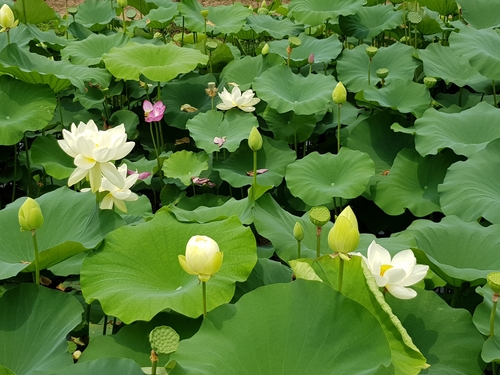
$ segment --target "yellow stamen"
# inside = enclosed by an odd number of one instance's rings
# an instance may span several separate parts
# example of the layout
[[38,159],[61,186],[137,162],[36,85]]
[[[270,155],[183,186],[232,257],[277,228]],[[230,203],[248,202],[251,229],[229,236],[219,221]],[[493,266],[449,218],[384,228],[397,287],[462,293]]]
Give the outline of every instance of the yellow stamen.
[[383,276],[384,276],[385,272],[389,269],[394,267],[391,265],[381,265],[380,270],[380,275]]

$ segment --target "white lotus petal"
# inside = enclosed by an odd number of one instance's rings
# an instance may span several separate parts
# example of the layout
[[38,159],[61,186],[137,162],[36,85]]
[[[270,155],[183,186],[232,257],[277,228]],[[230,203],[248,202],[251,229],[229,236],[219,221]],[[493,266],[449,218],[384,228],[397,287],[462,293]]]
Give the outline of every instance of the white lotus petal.
[[103,199],[101,202],[100,207],[102,209],[112,209],[113,207],[113,197],[111,194],[107,194]]
[[407,275],[404,269],[397,267],[393,267],[385,271],[384,276],[385,277],[386,277],[388,281],[387,282],[388,285],[395,284],[401,285],[401,282],[405,279]]
[[430,266],[424,265],[415,265],[413,269],[413,272],[399,285],[406,286],[410,286],[415,284],[421,281],[427,274],[429,267]]
[[394,285],[387,285],[386,287],[389,292],[390,293],[395,297],[401,299],[409,299],[414,298],[417,294],[415,290],[403,287],[404,286]]
[[68,186],[71,186],[77,183],[86,177],[89,171],[90,170],[80,168],[76,168],[72,173],[69,178],[68,181]]
[[116,168],[112,163],[108,162],[109,163],[100,163],[102,174],[109,182],[118,188],[123,188],[125,184],[125,180],[118,170]]

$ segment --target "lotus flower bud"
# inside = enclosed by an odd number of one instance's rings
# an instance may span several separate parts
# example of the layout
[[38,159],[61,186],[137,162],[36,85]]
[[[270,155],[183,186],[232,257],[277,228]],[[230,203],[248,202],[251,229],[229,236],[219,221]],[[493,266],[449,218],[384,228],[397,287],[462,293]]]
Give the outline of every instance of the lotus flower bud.
[[208,16],[209,12],[207,9],[204,9],[200,11],[201,14],[204,19],[206,20]]
[[388,76],[389,72],[390,71],[386,68],[379,68],[381,69],[377,69],[376,72],[377,77],[383,80]]
[[314,53],[311,53],[309,57],[308,58],[308,63],[312,65],[314,63],[315,59]]
[[371,60],[377,53],[378,51],[378,48],[373,46],[370,46],[365,49],[366,53]]
[[161,39],[159,40],[163,39],[163,35],[159,32],[155,32],[153,36],[154,39]]
[[249,147],[254,151],[257,151],[261,149],[263,144],[263,140],[261,135],[257,128],[254,126],[251,131],[249,136],[248,143]]
[[261,55],[266,55],[270,52],[270,48],[267,42],[262,49],[261,53],[263,54]]
[[330,211],[329,211],[327,207],[323,206],[312,207],[311,209],[308,214],[309,214],[309,218],[312,223],[317,227],[321,227],[323,226],[330,221],[331,217]]
[[337,104],[342,104],[346,102],[347,94],[347,92],[342,82],[338,82],[338,83],[332,93],[332,98],[334,103]]
[[267,8],[267,5],[266,0],[262,0],[260,7],[263,8]]
[[487,282],[490,287],[494,293],[499,294],[500,294],[500,272],[492,272],[487,275]]
[[354,251],[358,246],[360,237],[357,220],[350,206],[347,206],[337,218],[334,225],[328,235],[328,242],[329,246],[334,252],[343,253],[348,253]]
[[6,4],[4,4],[0,9],[0,25],[2,28],[0,31],[1,32],[17,27],[19,20],[15,20],[14,14],[13,13],[10,7]]
[[437,82],[436,78],[432,77],[424,77],[424,78],[423,82],[427,89],[429,89],[435,86]]
[[21,231],[32,231],[37,229],[41,227],[44,222],[44,218],[40,207],[38,203],[33,199],[28,197],[22,205],[19,210],[18,215],[19,222],[21,227]]
[[186,251],[185,255],[179,255],[178,258],[181,266],[187,274],[198,275],[199,280],[205,282],[209,280],[212,276],[218,272],[222,264],[223,254],[219,249],[217,242],[210,237],[198,235],[191,237],[186,246]]
[[117,0],[117,3],[120,8],[124,8],[127,7],[128,3],[128,1],[126,0]]
[[300,46],[301,44],[301,40],[297,37],[291,36],[293,37],[289,37],[288,41],[290,49],[291,48],[296,48]]
[[302,225],[298,222],[296,222],[293,229],[293,234],[294,238],[298,241],[302,241],[304,237],[304,231]]

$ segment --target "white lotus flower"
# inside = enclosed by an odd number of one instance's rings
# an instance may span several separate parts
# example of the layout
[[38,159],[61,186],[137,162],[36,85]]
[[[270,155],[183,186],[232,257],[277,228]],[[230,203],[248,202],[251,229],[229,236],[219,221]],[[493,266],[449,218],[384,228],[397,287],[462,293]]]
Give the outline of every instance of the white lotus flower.
[[71,186],[85,178],[90,180],[92,192],[96,192],[100,187],[103,174],[113,185],[118,186],[122,183],[121,176],[115,167],[110,161],[121,159],[127,155],[134,147],[134,142],[126,142],[127,138],[124,125],[122,124],[106,131],[99,131],[93,120],[91,120],[86,124],[82,122],[77,126],[73,123],[71,126],[71,131],[63,130],[63,140],[58,140],[60,147],[69,155],[74,158],[74,163],[77,167],[70,176],[68,182],[68,186]]
[[423,279],[426,275],[429,268],[427,265],[417,265],[415,256],[411,250],[404,250],[398,253],[391,259],[390,253],[383,247],[373,241],[368,248],[367,257],[362,256],[366,264],[372,273],[379,287],[385,287],[394,297],[402,299],[409,299],[413,298],[418,294],[414,290],[407,287],[415,284]]
[[225,87],[222,93],[217,93],[223,102],[219,104],[218,103],[217,108],[221,110],[228,110],[232,108],[237,107],[242,110],[246,112],[251,112],[255,110],[254,104],[255,105],[260,102],[260,98],[254,98],[255,93],[250,89],[246,90],[242,95],[240,88],[238,87],[233,87],[232,91],[230,94]]
[[120,176],[120,184],[117,186],[112,183],[105,177],[102,178],[102,182],[99,191],[108,191],[109,193],[105,196],[100,205],[100,209],[112,209],[114,205],[123,212],[127,212],[125,201],[134,201],[138,199],[138,195],[130,190],[130,189],[139,178],[139,174],[134,174],[127,176],[127,165],[123,164],[117,170]]

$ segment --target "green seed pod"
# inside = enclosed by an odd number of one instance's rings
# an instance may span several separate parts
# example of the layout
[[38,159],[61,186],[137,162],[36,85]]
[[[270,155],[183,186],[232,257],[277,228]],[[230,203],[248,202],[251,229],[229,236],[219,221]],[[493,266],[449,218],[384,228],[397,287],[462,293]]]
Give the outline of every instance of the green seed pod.
[[78,11],[78,7],[72,6],[73,7],[69,7],[67,10],[70,15],[75,16]]
[[298,241],[302,241],[304,237],[304,231],[302,225],[298,222],[296,222],[293,229],[293,234],[294,238]]
[[378,50],[378,48],[373,46],[368,46],[365,51],[366,53],[369,57],[371,59],[377,54]]
[[179,344],[180,338],[174,329],[168,326],[158,326],[151,331],[149,335],[149,339],[151,346],[152,350],[159,354],[169,354],[174,353],[177,349]]
[[500,294],[500,272],[492,272],[487,275],[487,282],[490,287],[494,293],[499,294]]
[[321,227],[323,226],[330,221],[331,217],[330,211],[329,211],[327,207],[323,206],[316,206],[318,207],[313,207],[309,212],[309,218],[312,223],[317,227]]
[[296,48],[300,46],[301,44],[301,40],[297,37],[291,36],[293,37],[289,37],[288,41],[290,49],[291,48]]
[[206,48],[210,51],[214,51],[218,46],[217,42],[212,41],[208,41],[206,44]]
[[389,72],[389,70],[385,68],[379,68],[381,69],[377,69],[376,72],[377,77],[383,80],[384,79],[388,76]]
[[408,12],[408,16],[407,14],[408,19],[411,23],[416,24],[420,23],[422,20],[422,16],[417,12]]
[[257,10],[257,14],[260,15],[267,15],[269,12],[270,11],[266,8],[260,8]]

